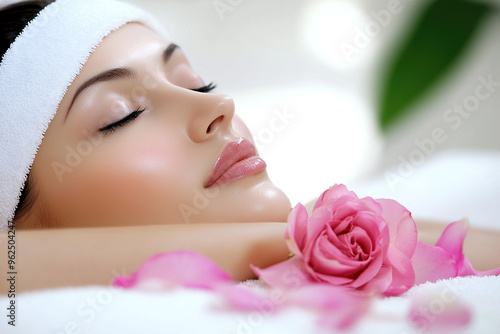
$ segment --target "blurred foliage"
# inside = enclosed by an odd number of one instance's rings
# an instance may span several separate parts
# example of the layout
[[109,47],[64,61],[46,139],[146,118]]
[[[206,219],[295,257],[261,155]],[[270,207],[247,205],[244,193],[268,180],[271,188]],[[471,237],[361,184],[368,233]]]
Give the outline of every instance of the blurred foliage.
[[491,5],[484,3],[461,0],[434,0],[429,2],[416,19],[415,23],[397,46],[382,75],[379,110],[379,120],[381,128],[386,131],[410,111],[409,107],[431,90],[439,81],[455,64],[462,54],[464,54],[480,25],[493,10]]

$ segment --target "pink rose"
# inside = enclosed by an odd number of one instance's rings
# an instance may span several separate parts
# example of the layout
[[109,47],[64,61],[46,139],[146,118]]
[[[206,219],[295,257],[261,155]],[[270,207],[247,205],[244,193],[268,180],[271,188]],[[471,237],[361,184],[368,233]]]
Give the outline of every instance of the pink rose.
[[288,228],[285,236],[289,248],[294,255],[291,259],[265,269],[254,268],[257,274],[272,286],[291,288],[302,286],[315,282],[324,282],[339,286],[344,286],[368,293],[376,292],[385,295],[397,295],[406,291],[414,284],[415,278],[411,259],[415,251],[417,240],[416,226],[409,211],[394,200],[365,197],[360,199],[343,185],[335,185],[323,193],[317,201],[310,216],[303,205],[299,204],[291,211],[288,220]]

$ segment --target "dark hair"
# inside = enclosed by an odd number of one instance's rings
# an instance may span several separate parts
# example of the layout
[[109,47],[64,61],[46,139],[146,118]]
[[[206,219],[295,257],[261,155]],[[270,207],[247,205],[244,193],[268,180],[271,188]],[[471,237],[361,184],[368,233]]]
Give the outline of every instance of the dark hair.
[[[37,16],[40,11],[55,0],[39,0],[37,1],[30,1],[13,4],[0,10],[0,48],[1,60],[11,44],[22,31],[27,24]],[[15,215],[16,220],[26,214],[32,206],[36,197],[35,184],[32,175],[28,175],[28,177],[23,188],[19,203],[16,210]]]

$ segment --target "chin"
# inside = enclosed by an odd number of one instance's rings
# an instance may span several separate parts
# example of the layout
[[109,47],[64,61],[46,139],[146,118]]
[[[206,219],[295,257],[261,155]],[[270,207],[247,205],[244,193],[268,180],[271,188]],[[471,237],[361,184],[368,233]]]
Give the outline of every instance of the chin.
[[260,184],[255,187],[256,192],[259,196],[252,206],[247,208],[252,211],[253,221],[260,222],[286,222],[291,209],[291,205],[290,201],[283,191],[269,181]]
[[291,209],[291,204],[287,196],[266,177],[253,178],[252,177],[222,186],[218,189],[217,195],[210,202],[205,209],[201,210],[199,215],[193,217],[192,223],[244,222],[286,222],[289,213]]

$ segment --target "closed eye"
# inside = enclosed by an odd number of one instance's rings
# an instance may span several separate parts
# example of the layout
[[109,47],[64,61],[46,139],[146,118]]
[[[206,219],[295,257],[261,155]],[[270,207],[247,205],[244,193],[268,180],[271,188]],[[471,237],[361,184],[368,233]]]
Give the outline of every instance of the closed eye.
[[99,132],[106,134],[110,133],[114,131],[118,128],[126,125],[134,120],[143,113],[146,109],[147,108],[142,108],[135,110],[123,118],[118,121],[103,127],[99,129]]
[[[100,128],[99,132],[106,134],[110,133],[114,131],[120,127],[124,126],[131,122],[141,115],[147,108],[141,108],[136,110],[135,110],[123,118],[118,121],[108,125]],[[190,89],[193,91],[203,93],[208,93],[215,89],[216,85],[212,82],[204,86],[198,88]]]
[[192,89],[190,90],[197,92],[204,93],[208,93],[215,89],[216,87],[216,85],[212,82],[204,86],[198,88]]

